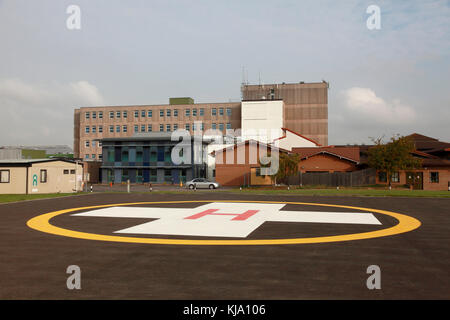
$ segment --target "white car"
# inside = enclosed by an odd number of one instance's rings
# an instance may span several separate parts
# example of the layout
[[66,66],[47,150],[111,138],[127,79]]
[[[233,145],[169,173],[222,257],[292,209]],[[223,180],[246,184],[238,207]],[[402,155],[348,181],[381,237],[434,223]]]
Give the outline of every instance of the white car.
[[197,178],[190,181],[186,182],[186,188],[192,189],[197,188],[204,188],[215,189],[220,187],[219,183],[215,182],[209,181],[203,178]]

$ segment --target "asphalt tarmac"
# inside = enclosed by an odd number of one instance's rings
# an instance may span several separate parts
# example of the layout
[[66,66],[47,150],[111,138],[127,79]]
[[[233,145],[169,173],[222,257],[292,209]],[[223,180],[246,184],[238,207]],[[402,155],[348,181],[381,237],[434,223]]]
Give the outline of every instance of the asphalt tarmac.
[[[0,299],[217,299],[221,300],[240,299],[450,299],[450,200],[437,198],[351,197],[248,195],[208,192],[204,193],[164,194],[94,194],[0,205]],[[108,204],[166,201],[191,201],[196,200],[282,201],[344,205],[393,211],[418,219],[422,225],[417,229],[406,233],[370,239],[312,244],[197,246],[114,242],[80,239],[46,233],[29,228],[26,223],[29,219],[56,210]],[[247,239],[272,239],[329,236],[374,231],[396,225],[398,221],[391,217],[374,212],[381,225],[266,222],[249,235]],[[114,235],[114,231],[147,222],[152,219],[75,217],[67,213],[51,219],[50,224],[66,229],[105,235]],[[65,271],[72,264],[81,268],[81,290],[69,290],[65,284],[69,275]],[[381,289],[368,290],[366,283],[368,277],[367,268],[372,265],[380,266],[381,273]],[[349,209],[289,204],[282,210],[345,211]],[[142,206],[193,208],[205,203],[190,202],[174,204],[147,204]],[[193,237],[150,235],[137,235],[141,237],[196,240],[203,237]]]

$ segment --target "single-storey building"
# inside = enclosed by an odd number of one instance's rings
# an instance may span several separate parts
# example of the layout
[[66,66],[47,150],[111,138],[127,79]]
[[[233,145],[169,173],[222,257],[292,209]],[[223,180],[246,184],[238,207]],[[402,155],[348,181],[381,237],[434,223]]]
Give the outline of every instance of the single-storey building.
[[82,187],[82,182],[83,168],[82,164],[77,162],[66,159],[34,159],[0,160],[0,194],[23,194],[62,193],[70,193],[80,191]]
[[327,172],[331,173],[336,172],[350,172],[359,170],[360,158],[359,147],[340,147],[328,146],[326,147],[304,148],[292,148],[292,153],[299,154],[300,158],[299,167],[299,172],[303,173],[318,172]]
[[279,148],[253,140],[246,140],[246,141],[212,152],[216,159],[215,166],[215,178],[218,183],[225,186],[258,185],[270,185],[272,182],[269,175],[261,175],[261,157],[269,155],[272,150],[276,150],[279,152],[289,153],[287,150]]

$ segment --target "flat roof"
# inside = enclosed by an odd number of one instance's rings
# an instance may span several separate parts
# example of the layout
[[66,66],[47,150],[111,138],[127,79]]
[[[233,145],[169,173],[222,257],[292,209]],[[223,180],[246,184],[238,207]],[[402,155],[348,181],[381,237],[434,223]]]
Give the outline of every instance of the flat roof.
[[43,163],[48,162],[61,161],[71,163],[76,163],[76,161],[64,158],[46,158],[44,159],[18,159],[0,160],[0,166],[4,167],[5,166],[9,165],[18,166],[30,166],[35,163]]

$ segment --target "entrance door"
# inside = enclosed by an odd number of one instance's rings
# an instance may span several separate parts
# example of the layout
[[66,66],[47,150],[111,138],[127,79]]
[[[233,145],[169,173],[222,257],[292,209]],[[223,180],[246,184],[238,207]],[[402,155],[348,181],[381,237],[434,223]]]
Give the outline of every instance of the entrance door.
[[406,172],[406,183],[411,186],[412,185],[414,190],[422,190],[423,188],[423,172]]

